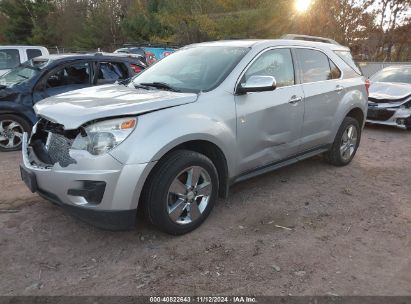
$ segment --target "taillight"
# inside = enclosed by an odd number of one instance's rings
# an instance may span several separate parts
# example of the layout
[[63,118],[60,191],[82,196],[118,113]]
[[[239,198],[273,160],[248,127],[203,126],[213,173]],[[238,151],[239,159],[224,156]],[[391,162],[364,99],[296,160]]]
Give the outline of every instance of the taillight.
[[366,79],[365,82],[365,86],[367,94],[368,95],[369,95],[369,91],[370,83],[369,79]]
[[142,70],[142,69],[139,65],[135,64],[132,64],[130,65],[133,70],[136,74],[140,73]]

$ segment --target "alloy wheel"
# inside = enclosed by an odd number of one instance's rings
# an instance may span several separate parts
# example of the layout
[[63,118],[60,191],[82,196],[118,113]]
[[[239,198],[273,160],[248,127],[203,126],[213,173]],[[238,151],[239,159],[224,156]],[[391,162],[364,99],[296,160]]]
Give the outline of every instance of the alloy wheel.
[[210,199],[212,192],[212,185],[210,177],[206,170],[199,166],[192,166],[185,169],[178,174],[170,185],[167,197],[167,209],[170,219],[175,223],[183,225],[191,223],[197,220],[202,214],[206,208]]
[[3,120],[1,121],[0,122],[0,145],[2,148],[9,149],[14,149],[21,145],[24,130],[22,126],[18,122],[11,120]]
[[357,129],[354,125],[348,125],[342,136],[340,148],[340,152],[341,156],[344,161],[348,161],[351,158],[355,151],[357,143],[358,138],[358,134]]

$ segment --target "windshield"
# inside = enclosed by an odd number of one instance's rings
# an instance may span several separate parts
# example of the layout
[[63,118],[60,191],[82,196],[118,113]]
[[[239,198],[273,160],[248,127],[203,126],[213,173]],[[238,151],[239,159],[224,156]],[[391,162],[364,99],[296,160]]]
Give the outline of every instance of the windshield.
[[48,64],[48,60],[32,59],[24,63],[13,69],[4,75],[0,76],[0,85],[7,85],[20,83],[28,80],[34,77],[39,74],[42,69]]
[[19,50],[17,49],[0,49],[0,70],[3,69],[11,69],[19,65],[20,63],[20,57]]
[[209,91],[217,87],[228,75],[249,50],[248,48],[238,47],[216,46],[198,46],[196,47],[190,47],[182,49],[168,56],[135,77],[131,85],[137,86],[152,83],[161,83],[164,90],[165,85],[174,90],[184,92],[194,92]]
[[371,81],[376,82],[389,82],[402,83],[406,83],[411,84],[411,67],[403,67],[399,68],[391,68],[382,70],[373,75],[370,79]]

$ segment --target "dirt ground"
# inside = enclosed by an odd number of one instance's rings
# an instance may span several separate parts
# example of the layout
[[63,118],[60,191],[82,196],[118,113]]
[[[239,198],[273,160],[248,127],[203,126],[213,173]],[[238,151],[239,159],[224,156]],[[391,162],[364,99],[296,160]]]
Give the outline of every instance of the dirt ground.
[[59,208],[28,192],[20,180],[18,171],[19,153],[0,153],[0,295],[233,295],[411,295],[411,132],[377,126],[366,127],[359,151],[351,165],[341,168],[329,166],[319,156],[233,186],[228,200],[220,200],[207,221],[196,231],[180,237],[173,237],[161,233],[141,219],[133,232],[109,232],[96,229],[75,219]]

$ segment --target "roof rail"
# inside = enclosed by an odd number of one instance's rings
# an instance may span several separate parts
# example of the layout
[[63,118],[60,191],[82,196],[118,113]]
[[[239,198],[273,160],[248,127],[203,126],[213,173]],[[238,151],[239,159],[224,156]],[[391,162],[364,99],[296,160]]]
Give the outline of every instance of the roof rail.
[[163,48],[173,48],[178,49],[176,48],[181,48],[181,45],[166,42],[164,43],[153,43],[141,41],[142,42],[127,42],[121,45],[121,47],[127,48],[128,47],[151,47],[156,48],[154,47]]
[[282,39],[293,40],[301,40],[319,42],[328,43],[337,45],[341,45],[333,39],[327,38],[322,37],[305,35],[293,34],[286,34],[281,37]]

